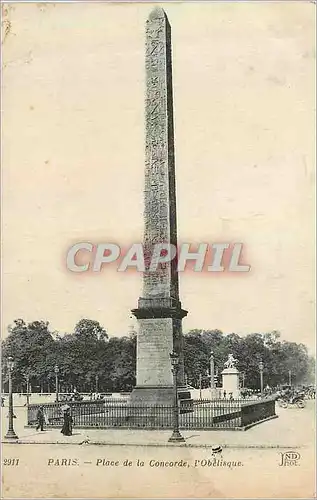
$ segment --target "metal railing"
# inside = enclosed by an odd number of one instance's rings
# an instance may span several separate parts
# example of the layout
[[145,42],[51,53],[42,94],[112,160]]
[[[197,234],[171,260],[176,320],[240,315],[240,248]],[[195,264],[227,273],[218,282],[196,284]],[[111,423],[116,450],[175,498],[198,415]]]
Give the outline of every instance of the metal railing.
[[72,416],[76,418],[83,415],[87,415],[91,417],[100,414],[104,411],[105,401],[101,400],[100,401],[96,400],[97,401],[64,402],[40,404],[30,404],[27,409],[27,425],[35,425],[37,421],[37,412],[41,406],[43,409],[47,426],[61,425],[63,422],[63,408],[66,404],[70,407]]
[[241,425],[244,427],[253,423],[272,417],[276,415],[275,410],[275,398],[269,398],[259,401],[254,401],[250,404],[243,404],[241,407]]
[[[161,405],[151,406],[130,404],[126,401],[109,399],[110,400],[72,402],[68,403],[74,420],[74,425],[83,428],[116,428],[147,429],[171,429],[173,425],[173,406],[165,406]],[[268,418],[275,416],[275,399],[267,399],[258,401],[248,400],[195,400],[188,403],[188,411],[181,411],[179,417],[179,424],[181,429],[198,429],[205,430],[217,428],[222,429],[239,429]],[[63,403],[49,403],[42,405],[46,419],[46,427],[53,427],[63,425]],[[32,426],[36,424],[38,405],[28,405],[28,425]],[[182,401],[182,410],[186,409],[186,402]]]

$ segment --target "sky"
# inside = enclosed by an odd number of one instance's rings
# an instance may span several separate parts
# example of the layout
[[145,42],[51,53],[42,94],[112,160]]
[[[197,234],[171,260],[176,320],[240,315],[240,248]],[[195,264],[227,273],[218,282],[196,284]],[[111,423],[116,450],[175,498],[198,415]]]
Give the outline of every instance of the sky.
[[[250,273],[180,273],[180,299],[188,314],[182,323],[185,332],[192,328],[218,329],[243,335],[254,332],[280,331],[283,339],[305,343],[313,353],[315,349],[314,322],[314,72],[315,56],[314,33],[314,5],[308,2],[202,3],[160,3],[167,13],[172,29],[178,236],[180,242],[243,242],[245,263],[251,266]],[[145,22],[153,4],[87,4],[11,4],[4,7],[2,173],[2,336],[7,335],[7,327],[16,318],[49,320],[52,329],[64,333],[71,332],[78,321],[85,317],[97,320],[113,335],[125,335],[136,321],[130,317],[141,292],[141,275],[137,273],[119,273],[108,267],[100,273],[75,274],[66,270],[66,251],[74,242],[85,241],[96,243],[115,242],[124,247],[142,240],[144,153],[144,63]]]

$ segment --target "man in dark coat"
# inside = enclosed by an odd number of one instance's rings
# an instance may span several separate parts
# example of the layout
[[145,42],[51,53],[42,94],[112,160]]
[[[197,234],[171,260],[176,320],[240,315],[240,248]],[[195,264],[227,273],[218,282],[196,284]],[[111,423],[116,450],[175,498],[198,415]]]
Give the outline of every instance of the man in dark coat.
[[37,420],[38,424],[36,428],[37,432],[40,428],[41,431],[44,431],[44,424],[45,420],[43,406],[40,406],[37,412]]

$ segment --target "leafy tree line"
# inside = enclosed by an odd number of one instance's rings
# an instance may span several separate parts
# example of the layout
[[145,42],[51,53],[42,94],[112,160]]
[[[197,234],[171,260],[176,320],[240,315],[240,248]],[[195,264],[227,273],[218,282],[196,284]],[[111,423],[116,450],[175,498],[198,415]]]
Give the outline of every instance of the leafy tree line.
[[14,373],[14,383],[16,388],[20,390],[21,386],[26,390],[27,376],[33,390],[37,392],[53,392],[55,388],[55,364],[59,369],[59,383],[61,392],[69,392],[75,389],[85,392],[98,389],[100,391],[117,391],[130,390],[135,384],[135,371],[136,339],[132,336],[108,338],[106,330],[96,321],[85,319],[78,322],[73,333],[61,336],[56,332],[50,331],[48,322],[36,321],[27,324],[20,319],[15,321],[13,326],[9,327],[9,336],[2,342],[3,372],[3,382],[7,381],[6,364],[5,360],[10,354],[14,359],[15,364]]
[[188,383],[197,387],[200,373],[202,376],[202,387],[206,386],[210,383],[208,377],[209,360],[211,351],[213,351],[215,367],[218,374],[218,382],[221,382],[221,372],[230,352],[237,360],[237,368],[240,372],[241,382],[246,388],[259,389],[260,385],[260,377],[259,362],[263,362],[263,372],[264,384],[273,387],[282,384],[288,384],[290,376],[293,384],[314,384],[315,359],[309,355],[306,346],[301,343],[282,341],[279,332],[275,331],[267,333],[253,333],[242,337],[234,333],[225,335],[219,330],[192,330],[184,336],[184,357]]
[[[55,388],[55,364],[59,369],[59,383],[61,392],[69,392],[75,389],[84,392],[96,391],[109,392],[130,391],[135,385],[136,349],[136,336],[133,332],[126,336],[109,338],[106,331],[99,322],[88,319],[79,320],[73,332],[63,336],[49,329],[49,322],[39,321],[28,323],[19,318],[9,328],[9,335],[2,343],[2,378],[4,389],[7,389],[7,375],[6,358],[11,355],[15,362],[13,377],[14,390],[26,392],[27,378],[34,392],[53,392]],[[243,377],[245,387],[259,388],[259,361],[264,362],[264,384],[274,386],[288,382],[290,370],[293,383],[302,384],[314,383],[315,360],[308,355],[307,349],[304,345],[293,342],[282,341],[278,332],[256,333],[242,337],[234,333],[226,335],[218,330],[190,330],[184,337],[184,348],[185,370],[188,383],[195,387],[199,387],[200,379],[203,387],[209,384],[208,375],[210,352],[214,353],[215,366],[219,377],[230,352],[238,361],[237,367]]]

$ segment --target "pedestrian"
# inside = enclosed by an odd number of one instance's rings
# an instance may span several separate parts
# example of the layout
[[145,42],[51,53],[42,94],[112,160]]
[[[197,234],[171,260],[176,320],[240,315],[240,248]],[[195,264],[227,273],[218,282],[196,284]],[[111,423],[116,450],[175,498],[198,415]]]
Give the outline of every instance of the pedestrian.
[[63,422],[63,426],[61,432],[63,435],[67,436],[71,436],[72,434],[72,429],[73,419],[70,412],[70,408],[65,408],[64,410],[63,417],[64,421]]
[[37,425],[36,430],[37,432],[40,428],[41,431],[44,431],[44,426],[45,418],[44,413],[43,406],[40,406],[37,412]]
[[49,425],[49,418],[47,413],[45,411],[44,414],[44,420],[46,425]]
[[5,399],[4,397],[1,397],[1,407],[4,407]]
[[223,394],[223,398],[226,399],[226,392],[224,389]]

